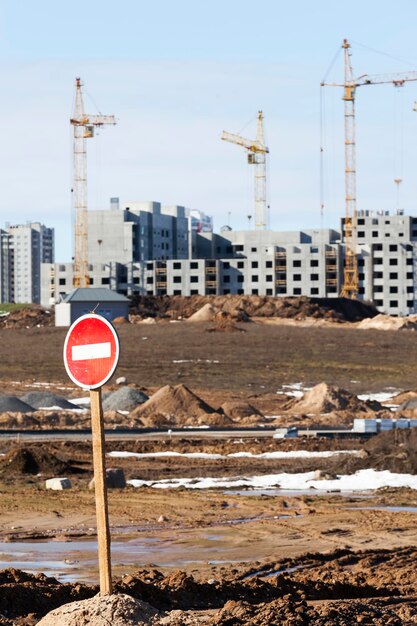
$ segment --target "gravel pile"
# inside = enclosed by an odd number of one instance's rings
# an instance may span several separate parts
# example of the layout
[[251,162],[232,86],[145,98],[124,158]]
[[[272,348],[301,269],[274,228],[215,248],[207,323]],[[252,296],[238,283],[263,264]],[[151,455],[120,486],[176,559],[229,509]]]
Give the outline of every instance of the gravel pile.
[[131,411],[139,405],[145,403],[149,398],[145,393],[138,389],[125,386],[106,396],[103,402],[103,411],[118,410]]
[[15,396],[9,395],[2,395],[0,398],[0,413],[9,412],[18,412],[22,413],[26,412],[30,412],[34,410],[34,408],[24,401]]
[[58,407],[62,409],[75,409],[80,407],[70,402],[65,398],[61,396],[56,395],[51,392],[43,391],[33,391],[28,393],[21,397],[21,400],[31,406],[37,409],[41,408]]

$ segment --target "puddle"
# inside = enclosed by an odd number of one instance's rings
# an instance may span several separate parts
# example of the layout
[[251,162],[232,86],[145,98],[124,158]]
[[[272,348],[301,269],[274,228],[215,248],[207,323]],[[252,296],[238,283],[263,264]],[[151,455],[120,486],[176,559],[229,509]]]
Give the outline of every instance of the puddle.
[[350,497],[366,499],[374,497],[374,493],[364,493],[362,494],[355,491],[322,490],[310,488],[311,489],[302,489],[298,490],[284,489],[276,488],[278,489],[252,489],[228,490],[223,493],[226,495],[249,496],[259,497],[260,496],[284,496],[288,497],[293,496],[329,496]]
[[392,506],[380,505],[382,506],[362,507],[347,507],[348,510],[354,509],[355,510],[384,511],[391,512],[402,512],[417,513],[417,506]]

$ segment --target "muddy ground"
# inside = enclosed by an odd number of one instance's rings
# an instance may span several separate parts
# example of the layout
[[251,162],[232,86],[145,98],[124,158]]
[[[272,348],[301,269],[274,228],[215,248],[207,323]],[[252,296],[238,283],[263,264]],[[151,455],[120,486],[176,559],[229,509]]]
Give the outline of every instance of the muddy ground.
[[[116,589],[150,602],[160,613],[154,624],[206,624],[211,626],[295,624],[417,624],[416,563],[417,551],[417,492],[405,489],[385,489],[369,495],[314,494],[239,495],[226,490],[168,490],[129,487],[108,492],[113,544],[129,540],[156,542],[163,547],[163,558],[154,552],[130,559],[115,552],[112,569]],[[357,331],[353,328],[288,326],[272,323],[247,323],[242,333],[205,332],[208,324],[164,323],[119,327],[123,353],[117,375],[126,375],[130,382],[150,390],[183,381],[212,405],[236,398],[254,401],[265,413],[274,413],[276,391],[283,385],[301,381],[307,387],[323,381],[345,387],[356,393],[417,387],[417,365],[414,358],[417,336],[414,332]],[[68,564],[76,582],[64,583],[47,576],[14,569],[13,546],[47,539],[57,545],[57,557],[64,562],[66,551],[78,541],[95,540],[95,500],[88,484],[92,476],[90,444],[70,442],[36,445],[39,465],[28,471],[22,449],[15,439],[0,442],[0,499],[0,555],[4,569],[0,574],[0,625],[35,625],[46,612],[71,600],[86,598],[96,594],[97,568],[95,564]],[[209,441],[186,438],[174,440],[167,439],[156,441],[108,442],[106,450],[201,452],[227,453],[242,451],[362,449],[359,457],[319,459],[269,460],[257,458],[193,459],[182,458],[112,459],[109,465],[123,468],[127,478],[158,479],[171,477],[233,476],[318,470],[330,475],[370,467],[415,473],[415,449],[407,447],[406,440],[384,441],[373,449],[364,441],[293,440]],[[50,328],[1,330],[0,392],[20,395],[42,382],[51,383],[54,391],[69,396],[86,395],[67,380],[61,358],[65,330]],[[43,484],[47,476],[69,474],[74,488],[61,492],[46,491]]]

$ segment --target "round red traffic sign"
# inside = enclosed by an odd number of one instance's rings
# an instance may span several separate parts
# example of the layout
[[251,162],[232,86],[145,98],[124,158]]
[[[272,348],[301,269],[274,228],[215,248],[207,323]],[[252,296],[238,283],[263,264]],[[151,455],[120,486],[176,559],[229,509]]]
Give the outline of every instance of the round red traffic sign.
[[113,374],[117,365],[119,356],[119,338],[112,324],[102,316],[94,314],[88,314],[78,318],[71,326],[66,336],[63,353],[66,371],[73,382],[84,389],[94,389],[102,386]]

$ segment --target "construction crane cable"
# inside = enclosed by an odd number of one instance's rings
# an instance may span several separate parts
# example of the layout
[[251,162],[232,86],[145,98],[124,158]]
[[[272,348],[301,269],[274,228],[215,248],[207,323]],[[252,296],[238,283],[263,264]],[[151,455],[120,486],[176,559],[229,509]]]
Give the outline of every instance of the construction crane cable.
[[319,121],[320,135],[320,149],[319,172],[319,194],[320,204],[321,226],[323,226],[324,205],[324,164],[325,136],[325,130],[324,126],[325,118],[325,100],[323,86],[320,86],[320,111],[319,115],[320,119]]
[[352,43],[363,48],[375,53],[386,57],[399,62],[402,63],[409,64],[414,69],[417,63],[415,60],[413,61],[401,58],[391,54],[371,47],[356,41],[352,40],[351,41]]
[[339,45],[338,49],[331,62],[321,82],[322,84],[326,82],[328,77],[334,66],[337,60],[341,53],[341,49]]

